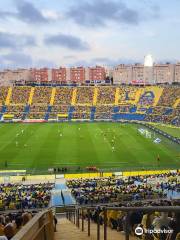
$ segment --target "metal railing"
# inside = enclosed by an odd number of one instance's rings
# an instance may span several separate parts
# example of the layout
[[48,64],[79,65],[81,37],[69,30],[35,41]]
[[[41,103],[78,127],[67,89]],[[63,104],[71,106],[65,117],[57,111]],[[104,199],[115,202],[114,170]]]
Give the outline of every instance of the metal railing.
[[[129,229],[130,223],[130,213],[139,211],[147,213],[154,212],[167,212],[180,213],[180,206],[170,206],[166,207],[162,206],[157,206],[155,207],[103,207],[102,212],[103,210],[103,217],[104,215],[103,223],[100,224],[100,219],[99,217],[100,211],[97,215],[97,223],[96,221],[97,229],[97,233],[96,231],[97,236],[96,240],[99,240],[103,230],[103,236],[104,240],[108,240],[107,233],[108,230],[107,213],[108,210],[120,211],[125,212],[126,215],[125,220],[125,240],[129,240],[130,238],[130,227]],[[97,207],[77,207],[74,209],[67,209],[66,215],[67,219],[68,219],[72,222],[79,228],[83,231],[85,231],[85,220],[87,223],[87,235],[91,237],[91,211],[97,209]],[[86,211],[87,215],[87,219],[85,219],[84,215],[84,211]],[[103,225],[103,228],[101,228],[101,225]]]

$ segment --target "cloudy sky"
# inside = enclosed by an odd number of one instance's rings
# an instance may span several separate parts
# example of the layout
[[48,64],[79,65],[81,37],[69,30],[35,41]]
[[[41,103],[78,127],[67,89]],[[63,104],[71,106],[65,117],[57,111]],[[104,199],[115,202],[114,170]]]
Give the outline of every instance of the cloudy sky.
[[0,0],[0,68],[11,67],[34,67],[51,66],[92,65],[100,64],[105,65],[114,65],[122,62],[126,63],[143,62],[144,55],[151,53],[157,62],[172,61],[180,61],[180,0]]

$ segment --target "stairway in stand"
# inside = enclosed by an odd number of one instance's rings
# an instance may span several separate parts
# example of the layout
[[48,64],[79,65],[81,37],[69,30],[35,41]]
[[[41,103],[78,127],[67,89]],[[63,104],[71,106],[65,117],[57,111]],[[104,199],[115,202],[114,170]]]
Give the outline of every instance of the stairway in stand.
[[5,103],[6,106],[10,105],[10,102],[12,94],[12,87],[9,87],[8,92]]
[[[82,232],[81,228],[77,228],[75,224],[71,223],[70,221],[65,218],[61,218],[63,219],[60,219],[57,225],[57,232],[55,232],[55,240],[96,240],[97,238],[97,228],[96,224],[91,222],[91,235],[92,236],[88,237],[87,228],[87,223],[85,220],[84,225],[84,232]],[[125,240],[125,235],[122,233],[115,230],[111,230],[109,227],[107,230],[107,240]],[[102,240],[104,239],[103,232],[103,226],[101,226],[101,231],[100,240]],[[133,236],[130,236],[129,240],[133,240],[137,239]]]

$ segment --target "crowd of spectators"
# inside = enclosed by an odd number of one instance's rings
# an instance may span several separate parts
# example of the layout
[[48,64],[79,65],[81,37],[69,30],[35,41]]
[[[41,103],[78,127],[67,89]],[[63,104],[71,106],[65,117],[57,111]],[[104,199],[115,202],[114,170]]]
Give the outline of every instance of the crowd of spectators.
[[7,214],[7,213],[0,214],[0,240],[9,240],[20,230],[21,230],[26,223],[29,222],[36,213],[35,211],[33,212],[26,212],[22,211],[24,212],[11,213]]
[[8,87],[2,87],[1,85],[0,90],[0,105],[5,105],[5,103],[8,91]]
[[74,109],[72,118],[75,119],[90,119],[91,107],[85,106],[75,106]]
[[132,108],[132,105],[122,105],[119,107],[119,111],[117,112],[122,113],[130,113],[130,109]]
[[12,184],[0,184],[0,209],[2,210],[6,210],[11,209],[9,210],[24,209],[28,209],[43,208],[48,207],[51,195],[51,191],[54,185],[49,183],[45,183],[47,184],[24,185]]
[[54,112],[58,114],[58,113],[62,114],[60,113],[64,114],[67,114],[69,109],[69,105],[53,105],[51,109],[51,112]]
[[[49,118],[52,119],[57,119],[57,115],[60,114],[64,115],[64,114],[68,115],[69,109],[69,105],[53,105],[51,108],[51,113],[50,111]],[[64,118],[67,119],[67,117]]]
[[143,95],[145,96],[142,95],[139,100],[138,104],[141,106],[152,106],[154,102],[154,98],[148,95]]
[[119,102],[118,102],[121,106],[121,104],[126,105],[133,103],[135,101],[136,95],[138,88],[134,87],[130,86],[132,87],[125,86],[124,87],[120,87],[119,90]]
[[175,103],[178,98],[179,98],[180,94],[180,87],[165,87],[161,96],[158,103],[159,106],[163,106],[172,107]]
[[69,180],[67,184],[76,200],[80,204],[89,204],[108,203],[125,200],[131,201],[132,200],[152,199],[157,198],[165,198],[167,195],[167,191],[171,190],[172,191],[180,191],[180,173],[176,174],[167,174],[148,176],[130,177],[112,178],[114,177],[95,179],[87,179]]
[[167,109],[167,108],[162,106],[159,106],[151,108],[152,110],[151,114],[158,115],[163,115]]
[[93,104],[94,90],[96,88],[92,87],[81,87],[77,88],[77,95],[76,104],[82,104],[91,105]]
[[10,100],[10,104],[21,104],[25,105],[28,104],[29,97],[30,95],[31,87],[23,86],[19,87],[13,87],[12,95],[11,96]]
[[72,101],[72,96],[74,88],[70,87],[69,88],[67,87],[62,87],[60,88],[56,88],[56,92],[54,101],[54,105],[61,105],[59,104],[66,105],[71,105]]
[[[158,239],[165,240],[179,240],[180,230],[179,228],[180,224],[180,212],[169,212],[147,211],[138,210],[129,212],[128,221],[128,226],[126,226],[127,217],[126,212],[118,210],[107,210],[107,225],[112,229],[124,233],[128,231],[130,235],[138,237],[141,239],[153,240]],[[155,207],[162,206],[180,206],[180,201],[158,200],[152,200],[154,201],[133,202],[135,203],[130,202],[126,203],[117,204],[116,207],[147,207],[151,206]],[[90,210],[90,220],[96,223],[98,222],[102,225],[104,222],[104,214],[103,207],[97,206],[94,210]],[[135,230],[137,227],[141,227],[144,233],[140,236],[136,234]],[[84,219],[88,219],[88,214],[87,210],[84,210],[83,215],[81,215]],[[151,232],[147,232],[144,230],[151,230]],[[157,230],[155,231],[152,234],[152,230]],[[167,230],[165,232],[159,230]]]
[[116,88],[114,87],[98,87],[98,94],[97,101],[97,105],[114,105],[115,103],[115,96]]
[[33,104],[36,105],[41,104],[45,105],[43,104],[49,105],[50,103],[50,102],[51,97],[52,89],[51,87],[35,87],[35,89],[33,97]]
[[114,107],[110,106],[102,106],[104,107],[100,106],[97,106],[96,108],[95,115],[95,119],[105,119],[109,120],[107,119],[112,119],[112,115]]
[[25,104],[24,106],[22,105],[9,105],[6,107],[6,111],[5,115],[6,114],[14,115],[14,118],[17,119],[22,119],[22,118],[24,114],[25,108]]
[[154,107],[156,108],[152,108],[152,113],[146,115],[146,116],[145,120],[149,122],[160,122],[166,124],[172,124],[178,126],[180,126],[180,109],[179,107],[169,112],[167,110],[170,108],[162,107]]
[[[69,114],[69,110],[72,105],[73,91],[76,90],[76,98],[74,104],[75,110],[73,111],[72,118],[77,119],[90,119],[92,110],[90,107],[93,107],[93,101],[96,88],[97,90],[97,100],[95,104],[94,119],[112,119],[114,111],[114,106],[119,107],[119,111],[115,113],[131,113],[132,106],[135,106],[134,114],[136,111],[136,103],[139,104],[138,111],[146,114],[145,121],[166,123],[180,126],[180,109],[178,104],[176,108],[172,108],[180,95],[180,87],[165,87],[156,107],[152,107],[153,101],[153,97],[146,94],[142,97],[145,92],[145,89],[150,92],[150,89],[153,93],[153,87],[140,88],[132,86],[124,86],[118,87],[106,86],[96,87],[56,87],[53,105],[49,114],[49,119],[57,119],[57,114]],[[25,116],[30,119],[44,119],[50,104],[52,93],[52,87],[35,87],[32,103],[29,114],[24,115],[25,108],[28,103],[31,87],[22,86],[20,87],[13,87],[12,94],[10,100],[10,104],[7,108],[5,114],[13,114],[16,119],[21,119]],[[5,105],[5,101],[8,93],[8,87],[0,87],[0,111],[2,110],[2,106]],[[152,108],[148,111],[147,107]],[[118,97],[116,94],[118,91]]]
[[44,119],[45,115],[46,111],[47,113],[48,106],[46,104],[42,105],[43,104],[39,105],[34,105],[34,104],[30,106],[30,110],[27,116],[28,119]]
[[[152,175],[129,177],[119,177],[70,180],[68,182],[68,187],[72,189],[72,193],[80,205],[87,204],[96,204],[94,210],[90,210],[84,209],[81,215],[86,221],[90,213],[90,220],[96,223],[98,222],[102,225],[104,222],[104,206],[117,207],[147,207],[147,210],[137,210],[128,212],[128,226],[126,226],[127,216],[126,212],[119,210],[107,210],[107,224],[111,229],[125,233],[127,230],[132,235],[137,237],[135,230],[138,226],[145,230],[159,230],[152,232],[146,232],[139,238],[151,240],[158,239],[179,240],[180,230],[179,231],[180,221],[180,216],[179,212],[169,212],[169,213],[154,211],[148,211],[148,207],[171,206],[180,206],[180,202],[179,199],[171,199],[166,197],[169,190],[172,194],[175,191],[180,193],[180,173],[171,173]],[[120,199],[116,198],[120,191],[124,196],[128,195],[128,198]],[[165,229],[165,234],[158,231],[162,230]]]

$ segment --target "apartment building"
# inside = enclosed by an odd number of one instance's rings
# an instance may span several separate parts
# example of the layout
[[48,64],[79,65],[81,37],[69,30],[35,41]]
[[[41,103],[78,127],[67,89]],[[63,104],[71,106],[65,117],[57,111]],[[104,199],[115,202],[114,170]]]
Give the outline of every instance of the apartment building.
[[42,68],[38,69],[35,68],[31,69],[30,68],[31,79],[33,82],[42,83],[46,83],[52,80],[52,73],[50,69],[46,68]]
[[179,83],[180,83],[180,63],[177,63],[175,66],[175,71],[174,78],[174,82]]
[[106,78],[106,70],[105,68],[100,66],[95,66],[97,67],[89,67],[85,69],[85,82],[88,83],[93,83],[104,82]]
[[144,84],[148,85],[151,84],[164,84],[168,83],[171,84],[174,82],[180,82],[180,63],[175,65],[176,64],[165,63],[167,64],[155,64],[152,66],[145,66],[140,64],[130,65],[122,65],[116,66],[113,70],[113,80],[115,84]]
[[113,80],[114,84],[119,84],[119,83],[123,84],[127,84],[131,83],[132,79],[132,65],[127,65],[121,64],[117,66],[113,69]]
[[65,83],[66,81],[66,77],[67,73],[65,72],[67,72],[65,67],[61,67],[57,69],[52,69],[52,82],[59,83]]
[[155,64],[153,67],[153,72],[154,82],[159,84],[163,84],[168,83],[170,84],[175,81],[174,76],[175,65],[174,64],[170,64],[169,63],[165,64]]
[[70,68],[62,67],[55,69],[42,68],[38,69],[34,68],[28,69],[23,69],[9,70],[0,71],[0,85],[13,85],[18,83],[23,84],[29,82],[35,82],[39,84],[44,83],[49,83],[62,84],[66,83],[87,84],[94,84],[105,83],[110,84],[111,81],[105,80],[109,77],[110,80],[113,76],[113,84],[137,84],[141,85],[150,84],[164,84],[168,83],[171,84],[174,82],[180,83],[180,63],[174,64],[167,63],[165,64],[154,64],[151,66],[140,64],[136,64],[132,65],[128,64],[121,64],[112,68],[106,68],[101,66],[89,67],[72,67]]
[[28,81],[30,81],[31,77],[30,71],[27,69],[19,69],[13,70],[7,69],[3,71],[0,71],[0,85],[6,86],[13,85],[18,83],[23,84]]
[[70,80],[70,82],[77,83],[84,83],[85,81],[85,68],[83,67],[73,67],[75,68],[70,68],[70,79],[67,79],[68,83]]

